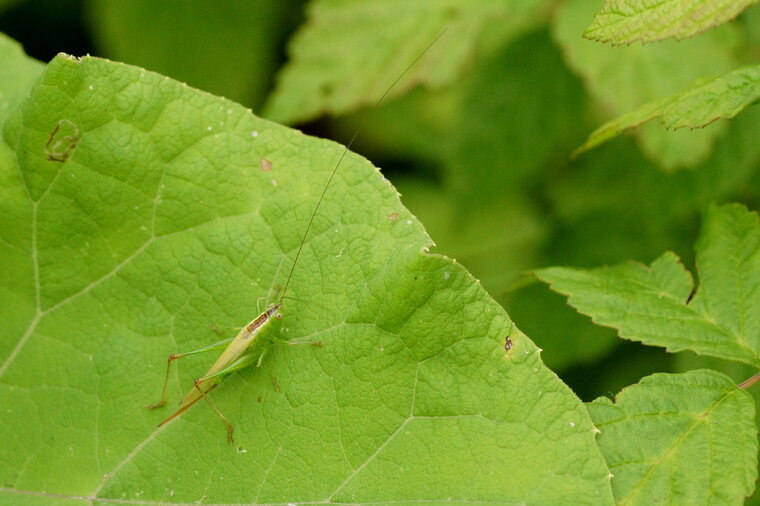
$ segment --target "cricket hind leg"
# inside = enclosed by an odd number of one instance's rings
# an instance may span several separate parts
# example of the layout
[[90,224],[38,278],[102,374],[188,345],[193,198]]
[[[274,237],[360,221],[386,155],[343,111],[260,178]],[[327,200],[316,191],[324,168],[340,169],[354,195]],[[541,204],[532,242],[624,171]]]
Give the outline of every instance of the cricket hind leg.
[[156,403],[146,406],[150,409],[155,409],[166,405],[166,397],[169,378],[170,374],[171,364],[174,360],[188,356],[216,350],[224,348],[232,341],[232,337],[200,349],[178,354],[172,354],[167,357],[167,364],[165,378],[162,390],[162,396],[160,401]]
[[194,386],[201,396],[209,405],[219,417],[225,424],[227,428],[227,440],[230,445],[234,444],[234,440],[233,436],[234,428],[231,423],[216,406],[212,400],[203,391],[200,386],[204,378],[199,378],[194,381]]
[[199,378],[194,381],[194,386],[201,396],[209,405],[225,424],[227,428],[227,438],[229,444],[234,444],[234,440],[233,436],[234,428],[228,418],[219,410],[211,399],[206,394],[212,390],[216,385],[213,386],[204,392],[201,387],[203,382],[222,377],[250,365],[255,362],[254,354],[246,354],[239,359],[228,366],[228,367],[216,372],[216,373]]

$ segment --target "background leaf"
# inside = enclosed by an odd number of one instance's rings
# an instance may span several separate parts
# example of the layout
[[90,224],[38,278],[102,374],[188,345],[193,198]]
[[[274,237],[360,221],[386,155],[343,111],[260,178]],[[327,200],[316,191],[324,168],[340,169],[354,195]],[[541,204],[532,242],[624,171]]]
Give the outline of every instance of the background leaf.
[[711,79],[701,81],[671,96],[645,104],[637,109],[606,123],[593,132],[582,146],[576,150],[576,154],[586,151],[618,135],[627,129],[634,128],[655,118],[660,118],[664,127],[675,129],[686,127],[692,128],[702,128],[721,118],[733,118],[747,107],[760,100],[760,66],[753,66],[739,69]]
[[5,120],[13,109],[17,102],[24,97],[32,83],[37,79],[43,68],[41,63],[25,55],[20,45],[4,35],[0,34],[0,62],[5,70],[0,76],[0,119]]
[[599,398],[587,406],[600,432],[598,440],[614,476],[612,482],[617,504],[645,505],[666,502],[674,504],[744,504],[744,497],[752,493],[757,475],[757,441],[754,404],[748,393],[736,387],[730,378],[711,370],[697,370],[678,375],[658,374],[643,378],[641,382],[625,389],[617,395],[614,402],[606,398]]
[[760,307],[760,226],[757,215],[739,204],[711,208],[706,215],[702,235],[696,249],[701,284],[692,296],[693,285],[692,278],[673,253],[666,253],[652,263],[650,267],[635,263],[589,270],[557,267],[538,270],[536,276],[551,285],[553,290],[569,295],[569,303],[579,311],[592,316],[595,322],[617,328],[621,337],[666,347],[671,351],[693,350],[699,353],[740,361],[755,365],[760,364],[760,319],[752,308]]
[[[614,118],[647,102],[670,95],[702,77],[727,72],[736,67],[737,34],[729,25],[709,32],[702,36],[684,41],[668,41],[652,46],[611,47],[587,40],[579,36],[594,13],[595,3],[582,0],[570,0],[563,4],[554,24],[555,37],[564,51],[568,64],[583,78],[589,92]],[[726,126],[717,124],[698,132],[664,132],[658,128],[642,129],[638,138],[642,150],[653,160],[666,169],[694,166],[706,159],[709,155],[714,142]]]
[[758,0],[663,0],[656,2],[649,2],[645,0],[607,0],[601,10],[596,14],[592,23],[584,32],[584,36],[594,40],[619,44],[629,44],[636,41],[651,42],[673,37],[680,40],[695,35],[733,19],[749,6]]
[[[240,106],[138,68],[96,59],[59,56],[50,65],[5,130],[6,152],[14,153],[1,168],[17,198],[11,204],[20,217],[1,226],[2,241],[25,253],[17,256],[16,276],[4,279],[3,300],[26,296],[25,326],[3,327],[2,341],[11,352],[3,357],[0,390],[0,422],[15,438],[0,446],[0,476],[6,493],[58,494],[89,498],[168,502],[242,502],[329,501],[338,502],[437,501],[556,502],[569,495],[586,504],[611,504],[608,471],[594,442],[593,426],[581,402],[540,360],[538,350],[463,268],[447,258],[422,252],[430,241],[420,224],[399,202],[398,195],[365,160],[350,154],[330,188],[296,270],[286,304],[282,338],[290,340],[321,340],[323,347],[275,347],[261,368],[240,371],[213,393],[220,408],[236,425],[237,449],[228,447],[222,425],[210,410],[194,408],[169,425],[155,429],[165,415],[144,408],[158,397],[166,354],[218,341],[210,326],[236,327],[256,316],[256,301],[282,286],[310,212],[343,148],[256,118]],[[63,118],[75,125],[76,143],[64,162],[50,161],[45,154],[46,141]],[[177,399],[209,363],[187,359],[172,376],[170,395]]]
[[371,0],[358,3],[344,0],[319,0],[309,4],[306,24],[293,39],[290,47],[291,61],[278,77],[278,84],[263,112],[265,117],[284,123],[302,122],[326,112],[337,115],[377,102],[396,77],[415,60],[439,33],[446,32],[392,91],[390,97],[397,96],[419,83],[439,87],[449,83],[463,74],[466,64],[482,41],[486,25],[498,23],[498,41],[511,38],[523,31],[537,14],[537,10],[546,0],[493,1],[431,0],[408,2],[401,0]]
[[292,0],[258,0],[254,2],[187,2],[172,0],[161,2],[138,0],[127,2],[111,0],[95,0],[88,3],[87,19],[102,55],[165,74],[199,88],[257,108],[261,105],[273,78],[277,58],[278,47],[287,31],[295,4]]

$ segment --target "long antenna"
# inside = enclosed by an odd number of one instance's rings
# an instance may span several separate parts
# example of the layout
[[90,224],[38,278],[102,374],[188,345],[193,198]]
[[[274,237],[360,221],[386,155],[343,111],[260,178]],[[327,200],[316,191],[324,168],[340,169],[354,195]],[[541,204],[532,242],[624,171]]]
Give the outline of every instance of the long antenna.
[[[366,118],[363,123],[359,126],[346,146],[332,171],[312,213],[298,248],[283,291],[279,300],[280,305],[284,299],[290,283],[297,263],[314,220],[327,192],[338,169],[366,122]],[[374,108],[378,107],[397,84],[408,72],[428,51],[440,38],[446,31],[445,27],[426,47],[406,68],[394,81],[383,94],[375,104]]]

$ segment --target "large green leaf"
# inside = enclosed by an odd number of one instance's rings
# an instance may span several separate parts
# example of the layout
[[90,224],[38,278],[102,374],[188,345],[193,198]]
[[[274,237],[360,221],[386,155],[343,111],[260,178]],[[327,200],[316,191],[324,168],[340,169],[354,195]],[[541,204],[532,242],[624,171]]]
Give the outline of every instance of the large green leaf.
[[675,253],[665,253],[649,266],[632,262],[618,266],[593,269],[554,267],[535,271],[538,278],[550,284],[553,290],[569,295],[569,303],[579,311],[592,317],[596,323],[617,328],[621,337],[667,348],[671,351],[691,350],[698,353],[760,365],[760,319],[756,311],[760,304],[760,227],[757,214],[737,204],[710,208],[706,215],[702,235],[696,249],[697,265],[701,280],[698,290],[694,293],[691,274],[683,267]]
[[760,66],[749,66],[710,79],[702,80],[668,97],[650,102],[607,123],[596,129],[581,147],[577,148],[576,153],[586,151],[603,143],[628,129],[636,127],[658,117],[666,128],[675,129],[687,127],[692,129],[704,127],[721,118],[733,118],[747,107],[760,100]]
[[[221,421],[206,406],[196,407],[165,427],[155,427],[167,415],[144,408],[158,397],[167,353],[195,349],[218,340],[211,326],[223,329],[242,325],[257,315],[257,300],[282,288],[309,216],[343,148],[260,119],[240,106],[135,67],[88,57],[80,59],[57,56],[4,130],[1,244],[6,252],[0,306],[13,308],[14,320],[4,322],[2,333],[0,481],[5,500],[18,501],[23,495],[161,503],[228,502],[497,502],[611,504],[608,470],[594,440],[594,429],[582,403],[540,360],[539,351],[463,268],[448,258],[425,253],[430,241],[420,223],[400,203],[397,193],[366,160],[350,153],[339,170],[314,223],[285,300],[282,339],[323,342],[323,346],[276,346],[261,367],[237,372],[211,394],[236,428],[236,447],[227,446]],[[181,361],[170,379],[170,397],[177,399],[215,358],[194,357]],[[51,135],[60,145],[59,162],[49,157]]]
[[607,398],[600,398],[589,404],[589,410],[600,433],[598,440],[614,476],[612,483],[617,504],[637,505],[666,504],[743,504],[744,498],[752,493],[757,475],[757,455],[758,449],[754,402],[748,393],[736,387],[730,378],[718,372],[707,370],[698,370],[680,374],[656,374],[642,379],[640,383],[624,389],[616,397],[614,402]]
[[499,39],[507,39],[519,33],[530,25],[545,0],[419,0],[412,2],[405,0],[316,0],[309,3],[306,23],[290,43],[291,61],[278,78],[278,86],[263,111],[266,117],[283,122],[302,122],[324,113],[343,114],[361,106],[377,102],[397,76],[416,59],[432,41],[436,41],[409,73],[391,92],[392,96],[399,95],[419,83],[437,87],[450,83],[461,76],[481,41],[485,25],[499,22]]
[[[672,40],[646,46],[612,47],[582,38],[581,34],[599,4],[585,0],[569,0],[563,4],[555,18],[554,34],[564,51],[569,66],[582,76],[590,93],[615,117],[649,102],[672,94],[700,78],[728,72],[737,66],[734,55],[738,39],[737,32],[729,25],[710,31],[699,37],[683,41]],[[718,123],[702,130],[669,132],[659,128],[644,128],[639,133],[638,139],[642,150],[664,168],[671,169],[696,165],[708,158],[715,139],[725,130],[725,125]]]
[[584,32],[584,36],[594,40],[619,44],[629,44],[636,41],[649,42],[661,40],[672,37],[682,39],[695,35],[732,19],[758,0],[656,0],[606,0],[605,4],[595,17],[593,22]]

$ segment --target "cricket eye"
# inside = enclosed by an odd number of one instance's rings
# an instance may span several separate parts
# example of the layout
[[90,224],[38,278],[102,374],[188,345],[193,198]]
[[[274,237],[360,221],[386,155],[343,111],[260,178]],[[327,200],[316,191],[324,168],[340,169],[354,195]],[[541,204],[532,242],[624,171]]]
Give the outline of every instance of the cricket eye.
[[282,320],[283,316],[283,314],[282,313],[278,313],[277,312],[276,317],[278,320]]

